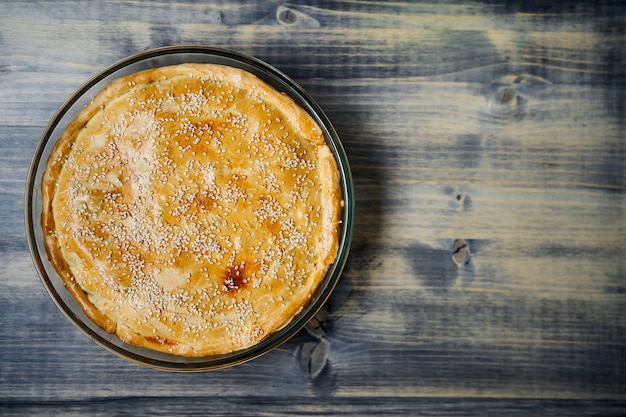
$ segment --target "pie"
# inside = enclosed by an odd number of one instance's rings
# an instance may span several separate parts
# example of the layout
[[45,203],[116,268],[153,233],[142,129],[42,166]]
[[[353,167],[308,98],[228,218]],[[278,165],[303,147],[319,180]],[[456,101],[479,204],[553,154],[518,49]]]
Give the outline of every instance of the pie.
[[309,302],[337,255],[340,218],[343,203],[337,164],[317,122],[293,100],[244,70],[213,64],[182,64],[146,70],[116,79],[95,96],[65,129],[48,159],[42,183],[44,241],[48,257],[70,293],[93,322],[126,343],[180,356],[200,356],[222,354],[251,347],[289,323]]

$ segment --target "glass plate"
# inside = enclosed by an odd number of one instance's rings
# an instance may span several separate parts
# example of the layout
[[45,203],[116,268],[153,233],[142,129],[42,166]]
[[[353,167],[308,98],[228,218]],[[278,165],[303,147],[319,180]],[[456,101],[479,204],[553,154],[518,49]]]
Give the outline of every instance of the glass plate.
[[[71,95],[56,112],[43,132],[31,162],[26,185],[25,202],[25,219],[27,239],[31,255],[44,287],[60,310],[79,330],[96,343],[111,352],[130,361],[156,368],[178,371],[196,371],[220,368],[241,363],[257,357],[280,345],[303,328],[328,299],[340,276],[347,258],[352,235],[354,204],[352,178],[347,158],[338,136],[326,115],[308,94],[286,75],[269,65],[255,58],[231,51],[203,46],[175,46],[150,50],[130,56],[108,67],[88,80]],[[155,351],[126,344],[112,334],[106,332],[88,318],[64,286],[62,280],[48,260],[43,241],[43,233],[40,219],[42,208],[41,182],[48,158],[54,145],[68,124],[87,103],[103,88],[118,77],[148,69],[183,63],[210,63],[235,67],[250,72],[275,88],[289,96],[315,119],[324,132],[328,146],[334,154],[340,171],[344,205],[341,220],[339,251],[335,263],[331,265],[308,305],[284,328],[270,335],[252,347],[227,354],[198,357],[185,357]]]

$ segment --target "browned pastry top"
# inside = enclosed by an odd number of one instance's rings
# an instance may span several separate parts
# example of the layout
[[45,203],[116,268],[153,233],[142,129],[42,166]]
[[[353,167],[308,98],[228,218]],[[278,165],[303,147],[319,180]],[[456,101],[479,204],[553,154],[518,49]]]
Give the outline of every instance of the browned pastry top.
[[305,306],[336,256],[342,199],[336,163],[316,122],[290,99],[251,74],[235,68],[205,64],[184,64],[144,71],[115,80],[94,98],[66,129],[51,154],[44,177],[42,222],[48,255],[69,290],[92,320],[127,343],[184,356],[199,356],[224,353],[249,347],[288,323]]

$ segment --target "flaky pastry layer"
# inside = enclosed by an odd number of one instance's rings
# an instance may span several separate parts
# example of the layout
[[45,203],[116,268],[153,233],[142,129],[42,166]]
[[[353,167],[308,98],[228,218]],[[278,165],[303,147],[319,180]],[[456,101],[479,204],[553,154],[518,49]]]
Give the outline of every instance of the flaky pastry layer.
[[226,353],[250,347],[288,323],[308,302],[337,255],[339,221],[342,202],[337,165],[318,124],[297,104],[248,72],[230,67],[205,64],[183,64],[139,72],[113,81],[80,111],[58,140],[48,161],[42,184],[43,202],[42,222],[47,255],[73,296],[93,322],[130,344],[183,356],[200,356]]

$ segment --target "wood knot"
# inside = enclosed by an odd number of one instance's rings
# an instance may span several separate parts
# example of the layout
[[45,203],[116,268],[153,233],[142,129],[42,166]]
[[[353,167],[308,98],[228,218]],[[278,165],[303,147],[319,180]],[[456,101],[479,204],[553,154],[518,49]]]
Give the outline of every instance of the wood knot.
[[295,354],[300,370],[311,379],[316,378],[326,366],[330,348],[330,343],[323,339],[316,342],[307,342],[300,345],[296,350]]
[[286,7],[280,7],[277,11],[277,20],[282,24],[288,25],[292,25],[296,23],[298,19],[297,13],[291,9]]
[[307,27],[312,28],[320,26],[320,22],[316,19],[304,13],[289,7],[283,6],[278,6],[276,10],[275,16],[276,20],[280,25],[289,26]]
[[452,188],[444,189],[444,193],[451,197],[448,203],[448,208],[457,212],[460,212],[471,209],[472,205],[472,200],[471,196],[467,192],[460,190],[455,190]]
[[522,119],[525,115],[525,107],[527,100],[518,90],[515,86],[502,86],[495,91],[489,100],[489,108],[492,115],[504,118],[511,118],[517,120]]
[[492,114],[501,116],[513,114],[518,111],[524,100],[521,95],[517,92],[516,88],[512,86],[504,86],[497,89],[491,98],[489,104]]
[[332,326],[331,320],[325,310],[321,309],[307,324],[304,329],[312,336],[318,339],[321,339],[327,336],[329,330]]
[[500,89],[496,91],[494,99],[497,104],[507,106],[514,106],[516,103],[517,93],[513,87],[507,86]]
[[489,96],[488,101],[489,110],[493,115],[507,119],[519,120],[524,118],[528,115],[526,109],[530,97],[540,91],[551,85],[549,81],[543,78],[527,74],[509,74],[501,77],[493,81],[489,87],[488,92]]
[[457,193],[454,198],[454,200],[451,205],[455,208],[456,211],[462,211],[467,210],[471,208],[471,200],[470,196],[464,193]]
[[464,239],[456,239],[453,243],[451,250],[452,254],[452,259],[459,269],[469,261],[470,253],[469,247]]

